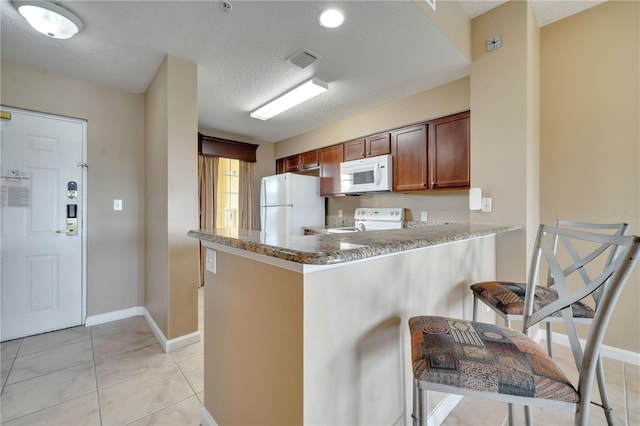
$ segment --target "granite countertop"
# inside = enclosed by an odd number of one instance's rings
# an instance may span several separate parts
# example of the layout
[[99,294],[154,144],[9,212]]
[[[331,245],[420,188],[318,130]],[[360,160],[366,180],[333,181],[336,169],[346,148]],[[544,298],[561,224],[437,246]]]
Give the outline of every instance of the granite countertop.
[[302,264],[319,265],[329,265],[352,261],[414,249],[490,235],[521,229],[521,226],[462,223],[457,223],[390,230],[373,231],[337,234],[304,235],[268,235],[259,231],[239,229],[191,230],[188,235],[201,240]]

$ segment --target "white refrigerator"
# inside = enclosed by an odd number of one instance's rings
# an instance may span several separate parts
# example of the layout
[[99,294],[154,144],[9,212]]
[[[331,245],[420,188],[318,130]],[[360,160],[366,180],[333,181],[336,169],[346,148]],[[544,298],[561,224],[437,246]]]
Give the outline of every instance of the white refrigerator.
[[261,230],[267,234],[276,235],[304,235],[304,227],[323,227],[325,220],[325,203],[324,198],[320,196],[320,181],[319,177],[294,174],[289,172],[263,178],[261,183],[260,204]]

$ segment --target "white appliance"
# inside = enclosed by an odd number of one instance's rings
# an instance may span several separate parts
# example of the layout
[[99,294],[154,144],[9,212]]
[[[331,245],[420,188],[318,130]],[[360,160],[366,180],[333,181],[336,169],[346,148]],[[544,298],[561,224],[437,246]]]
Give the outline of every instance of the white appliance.
[[353,193],[359,193],[389,191],[392,189],[392,155],[383,155],[379,156],[344,162],[340,163],[340,174],[341,192],[346,194]]
[[319,177],[302,175],[290,173],[285,173],[263,178],[261,184],[260,204],[261,230],[268,234],[286,235],[290,234],[297,235],[304,235],[303,227],[324,227],[325,219],[325,205],[324,198],[320,196],[320,182]]
[[327,233],[343,233],[395,229],[399,229],[403,228],[404,212],[404,208],[356,208],[354,215],[354,227],[331,228],[327,229]]

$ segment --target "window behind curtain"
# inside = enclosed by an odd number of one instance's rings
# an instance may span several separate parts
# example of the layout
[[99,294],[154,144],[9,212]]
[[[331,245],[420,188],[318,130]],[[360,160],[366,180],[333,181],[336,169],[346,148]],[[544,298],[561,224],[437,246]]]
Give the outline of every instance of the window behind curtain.
[[219,158],[218,176],[216,200],[216,228],[238,228],[239,220],[239,192],[240,170],[239,159]]

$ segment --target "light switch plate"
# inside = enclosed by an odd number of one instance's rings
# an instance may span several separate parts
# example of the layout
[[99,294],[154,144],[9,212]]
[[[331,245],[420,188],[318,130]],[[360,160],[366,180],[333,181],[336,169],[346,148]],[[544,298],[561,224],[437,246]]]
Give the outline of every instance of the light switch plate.
[[120,199],[114,199],[113,202],[113,210],[116,211],[121,211],[123,207],[122,206],[122,200]]

